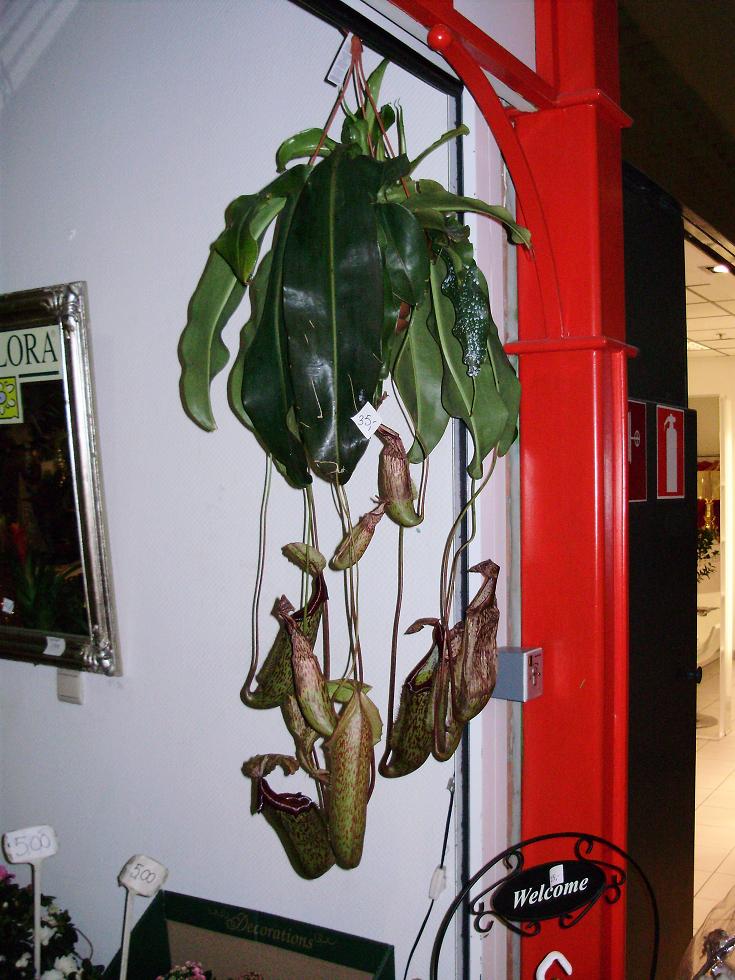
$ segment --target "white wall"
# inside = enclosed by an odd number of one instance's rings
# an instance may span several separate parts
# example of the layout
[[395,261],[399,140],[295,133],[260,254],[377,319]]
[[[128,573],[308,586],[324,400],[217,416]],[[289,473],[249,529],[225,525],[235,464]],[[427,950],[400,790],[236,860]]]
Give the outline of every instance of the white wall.
[[735,361],[728,356],[700,357],[695,355],[688,358],[688,391],[690,397],[699,397],[707,395],[722,395],[735,398]]
[[[222,377],[214,387],[218,432],[205,435],[188,421],[179,405],[176,348],[188,301],[229,200],[266,184],[273,174],[273,151],[283,136],[325,120],[335,92],[321,81],[340,36],[285,0],[80,0],[42,58],[6,101],[0,121],[0,292],[84,278],[88,283],[101,450],[124,672],[122,678],[85,677],[86,703],[80,708],[57,702],[53,669],[0,661],[0,830],[48,822],[58,830],[62,850],[48,865],[44,883],[95,941],[97,958],[107,960],[117,947],[123,899],[114,877],[131,853],[146,852],[170,865],[170,888],[318,923],[396,944],[399,975],[427,902],[428,883],[441,848],[450,766],[433,763],[404,780],[380,781],[370,805],[364,859],[356,871],[333,870],[314,884],[295,877],[264,819],[249,815],[250,790],[239,768],[252,753],[290,750],[278,716],[243,708],[238,697],[249,659],[249,603],[255,574],[256,528],[264,457],[227,410]],[[452,511],[451,446],[433,462],[428,521],[407,537],[409,576],[402,622],[435,613],[438,582],[435,566]],[[384,710],[390,629],[384,615],[393,598],[395,527],[383,527],[364,564],[361,616],[368,677]],[[384,85],[386,98],[401,96],[414,153],[446,128],[446,98],[392,67]],[[301,538],[301,499],[276,479],[271,524],[272,546]],[[280,558],[268,566],[261,619],[266,645],[275,625],[267,613],[273,595],[296,591],[296,577]],[[354,513],[367,510],[377,452],[374,446],[359,470],[368,474],[351,499]],[[427,649],[422,634],[401,644],[399,670],[403,675]],[[438,153],[427,174],[446,181],[447,158]],[[425,972],[430,941],[422,944],[415,975]],[[225,337],[233,347],[244,313],[236,317]],[[336,525],[326,522],[320,532],[335,541]]]
[[694,396],[694,409],[698,396],[719,396],[720,432],[720,558],[719,563],[722,610],[722,639],[720,669],[720,733],[724,734],[731,730],[733,720],[732,701],[731,697],[733,658],[735,654],[735,594],[733,587],[735,580],[735,545],[733,529],[735,529],[735,451],[733,423],[733,407],[735,403],[735,362],[728,356],[710,357],[689,356],[688,361],[688,389],[690,397]]

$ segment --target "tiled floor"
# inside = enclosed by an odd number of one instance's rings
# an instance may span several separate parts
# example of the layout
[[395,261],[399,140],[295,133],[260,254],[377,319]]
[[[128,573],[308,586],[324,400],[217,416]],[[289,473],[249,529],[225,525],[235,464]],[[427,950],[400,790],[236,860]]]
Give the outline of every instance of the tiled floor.
[[[712,907],[720,902],[735,885],[735,731],[722,739],[707,737],[717,733],[719,665],[716,661],[704,668],[702,683],[698,687],[697,711],[698,717],[697,742],[695,852],[694,887],[694,930],[697,930]],[[706,725],[707,720],[714,723],[710,726]]]

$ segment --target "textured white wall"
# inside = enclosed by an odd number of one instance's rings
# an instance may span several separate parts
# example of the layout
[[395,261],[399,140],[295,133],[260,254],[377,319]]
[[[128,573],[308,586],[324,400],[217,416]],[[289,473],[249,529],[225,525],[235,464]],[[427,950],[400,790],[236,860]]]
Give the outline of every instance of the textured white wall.
[[[257,752],[290,750],[278,716],[244,709],[238,696],[249,655],[249,603],[255,574],[256,530],[263,464],[261,451],[227,410],[223,376],[215,383],[216,434],[201,433],[178,405],[176,345],[188,301],[228,202],[272,178],[274,147],[288,134],[325,120],[335,92],[321,81],[340,40],[338,33],[284,0],[81,0],[33,70],[6,99],[0,122],[0,290],[5,292],[76,279],[88,281],[101,450],[124,672],[120,679],[85,677],[86,701],[82,708],[57,702],[53,669],[0,661],[0,829],[49,822],[57,828],[62,848],[45,871],[45,884],[95,941],[98,959],[108,959],[118,945],[123,899],[114,877],[128,855],[143,851],[169,864],[173,889],[314,922],[396,944],[399,974],[426,905],[428,883],[440,851],[451,766],[431,763],[408,779],[379,783],[370,806],[364,860],[356,871],[333,870],[314,884],[293,875],[270,828],[249,813],[249,783],[240,774],[241,761]],[[428,519],[407,537],[409,575],[402,623],[435,613],[438,582],[435,566],[451,516],[451,453],[448,444],[433,464]],[[362,570],[361,616],[367,675],[383,708],[391,626],[384,619],[393,599],[395,528],[384,523]],[[446,129],[447,99],[394,67],[386,78],[385,97],[401,96],[414,153]],[[272,547],[301,537],[301,499],[275,479],[271,516]],[[275,624],[267,615],[272,596],[298,587],[289,565],[277,558],[267,568],[262,619],[266,644]],[[361,487],[353,492],[353,513],[367,510],[377,452],[374,446],[361,465]],[[421,635],[402,641],[399,670],[404,675],[428,644]],[[437,153],[426,174],[446,181],[447,157]],[[232,348],[245,313],[236,316],[225,336]],[[425,975],[428,944],[423,944],[414,975]],[[320,530],[325,541],[338,537],[333,520]],[[338,629],[333,654],[341,662]]]

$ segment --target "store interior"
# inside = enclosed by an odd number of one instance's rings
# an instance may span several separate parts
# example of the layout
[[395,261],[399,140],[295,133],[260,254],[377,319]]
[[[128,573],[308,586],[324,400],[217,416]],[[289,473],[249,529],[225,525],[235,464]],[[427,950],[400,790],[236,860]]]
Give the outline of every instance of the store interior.
[[735,887],[735,734],[732,728],[731,695],[731,657],[725,657],[725,650],[732,650],[732,592],[728,548],[729,514],[732,480],[728,478],[732,465],[731,407],[735,389],[735,277],[726,261],[719,272],[717,256],[687,240],[685,247],[689,405],[697,411],[698,582],[697,587],[697,665],[703,669],[697,692],[697,727],[694,902],[694,929],[699,927],[707,914]]

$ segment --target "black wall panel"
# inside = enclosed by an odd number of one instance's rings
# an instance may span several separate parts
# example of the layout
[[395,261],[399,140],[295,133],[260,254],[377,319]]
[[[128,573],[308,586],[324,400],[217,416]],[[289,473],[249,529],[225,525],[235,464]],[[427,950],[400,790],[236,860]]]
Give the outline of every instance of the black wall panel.
[[687,367],[684,250],[681,212],[676,202],[633,168],[626,165],[624,169],[624,221],[626,320],[626,340],[640,350],[638,356],[629,362],[629,393],[631,397],[655,400],[681,406],[687,405]]
[[[625,175],[624,193],[627,332],[629,341],[640,349],[639,357],[629,362],[630,396],[647,402],[647,444],[648,500],[629,504],[630,536],[630,651],[628,849],[649,875],[660,907],[662,943],[657,978],[671,978],[692,934],[696,687],[696,414],[685,413],[685,499],[656,499],[656,403],[687,408],[685,300],[682,221],[674,202],[629,167]],[[643,890],[631,879],[628,894],[628,980],[648,978],[652,920]]]

